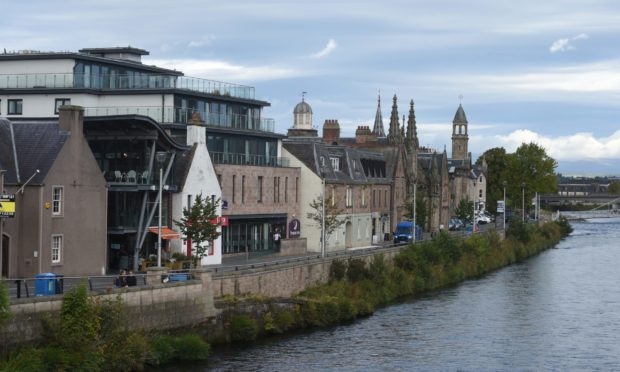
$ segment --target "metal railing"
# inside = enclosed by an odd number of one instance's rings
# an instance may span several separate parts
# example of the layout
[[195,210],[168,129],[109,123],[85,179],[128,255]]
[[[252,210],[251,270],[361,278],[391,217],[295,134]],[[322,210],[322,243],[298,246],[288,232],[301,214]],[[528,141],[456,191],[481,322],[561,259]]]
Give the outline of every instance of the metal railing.
[[247,115],[235,114],[220,114],[195,111],[190,108],[184,108],[168,106],[114,106],[110,107],[85,107],[85,116],[105,116],[128,115],[140,115],[147,116],[160,123],[167,124],[187,124],[193,119],[194,113],[198,113],[197,119],[205,126],[224,128],[271,132],[275,132],[275,121],[271,118],[255,118]]
[[216,95],[227,96],[245,99],[254,99],[255,95],[254,87],[206,79],[192,77],[135,72],[127,74],[104,74],[82,73],[42,73],[20,74],[0,74],[0,89],[64,88],[89,89],[104,90],[159,89],[171,88]]
[[[11,301],[18,299],[38,297],[44,298],[50,296],[37,294],[37,281],[42,280],[46,285],[48,281],[53,281],[54,291],[53,295],[61,295],[84,283],[91,293],[107,293],[124,288],[143,287],[147,287],[147,277],[159,276],[162,283],[166,283],[175,282],[175,275],[185,276],[186,280],[194,279],[192,270],[170,270],[165,274],[161,275],[157,274],[151,274],[137,273],[132,275],[135,277],[135,285],[129,285],[119,286],[119,275],[91,276],[77,276],[73,277],[65,276],[60,276],[57,278],[31,278],[9,279],[1,279],[0,281],[8,290],[9,297]],[[132,280],[129,284],[134,284]]]
[[214,164],[246,165],[272,167],[289,167],[289,159],[285,157],[281,157],[258,155],[227,153],[208,151]]

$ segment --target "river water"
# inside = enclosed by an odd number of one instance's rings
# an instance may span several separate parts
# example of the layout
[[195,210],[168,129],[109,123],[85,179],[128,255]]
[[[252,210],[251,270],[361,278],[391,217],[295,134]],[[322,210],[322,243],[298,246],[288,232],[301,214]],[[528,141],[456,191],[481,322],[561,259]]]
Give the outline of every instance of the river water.
[[492,273],[480,279],[467,281],[455,287],[425,295],[377,311],[374,315],[350,324],[329,329],[263,340],[248,347],[220,350],[205,365],[179,366],[175,368],[209,371],[235,370],[298,371],[312,370],[365,371],[387,370],[392,371],[424,370],[472,371],[557,370],[620,370],[620,219],[599,219],[573,224],[575,231],[556,247],[524,262]]

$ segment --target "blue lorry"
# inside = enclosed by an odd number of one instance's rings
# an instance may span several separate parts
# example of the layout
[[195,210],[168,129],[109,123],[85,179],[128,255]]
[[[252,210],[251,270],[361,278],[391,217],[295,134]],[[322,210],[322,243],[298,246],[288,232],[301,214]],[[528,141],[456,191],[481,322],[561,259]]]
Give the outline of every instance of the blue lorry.
[[[396,230],[394,234],[394,243],[396,244],[405,242],[409,242],[413,241],[414,231],[414,226],[413,222],[409,221],[405,221],[400,223],[396,226]],[[415,234],[416,240],[422,240],[422,227],[419,225],[415,225]]]

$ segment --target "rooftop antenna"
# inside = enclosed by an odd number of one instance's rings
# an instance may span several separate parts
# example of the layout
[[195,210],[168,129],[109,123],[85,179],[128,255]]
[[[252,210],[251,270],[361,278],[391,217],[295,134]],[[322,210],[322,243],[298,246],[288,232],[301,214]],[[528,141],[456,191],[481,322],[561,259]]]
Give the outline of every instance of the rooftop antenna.
[[307,93],[308,92],[302,91],[302,103],[304,101],[305,97],[305,96]]

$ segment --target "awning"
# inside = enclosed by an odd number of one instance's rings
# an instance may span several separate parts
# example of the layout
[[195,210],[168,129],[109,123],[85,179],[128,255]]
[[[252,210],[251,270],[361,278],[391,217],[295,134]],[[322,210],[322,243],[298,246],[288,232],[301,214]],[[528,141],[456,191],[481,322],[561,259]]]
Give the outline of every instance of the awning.
[[[180,239],[180,233],[177,232],[171,229],[166,227],[162,227],[161,230],[161,238],[164,239]],[[149,231],[155,234],[158,234],[158,227],[156,226],[154,227],[149,227]]]

